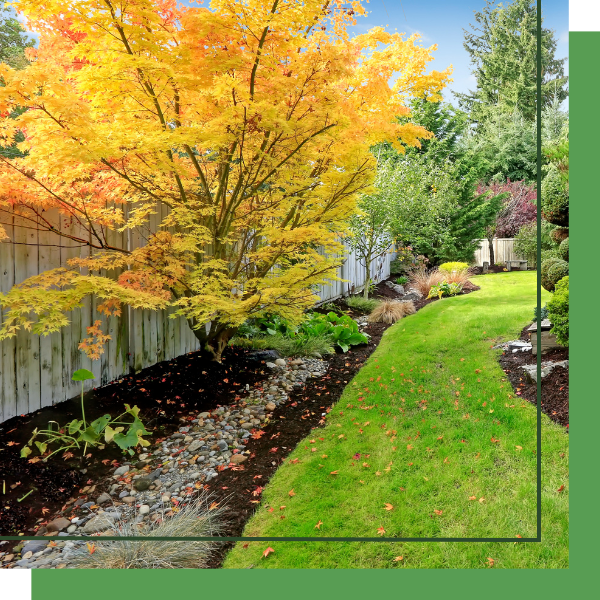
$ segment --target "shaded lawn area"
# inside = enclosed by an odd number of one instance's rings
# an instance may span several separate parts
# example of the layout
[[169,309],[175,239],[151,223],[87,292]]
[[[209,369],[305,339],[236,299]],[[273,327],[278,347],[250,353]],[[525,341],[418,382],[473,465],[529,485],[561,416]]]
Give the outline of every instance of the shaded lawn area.
[[[388,329],[380,344],[328,415],[325,428],[316,429],[294,450],[263,491],[261,505],[244,530],[244,536],[303,537],[435,537],[536,537],[536,408],[515,395],[496,359],[499,351],[490,348],[501,341],[517,338],[523,326],[530,320],[536,300],[536,272],[513,272],[474,277],[481,291],[432,303]],[[568,435],[542,414],[542,514],[542,543],[486,542],[482,543],[438,542],[239,542],[225,559],[224,568],[382,568],[391,567],[436,568],[566,568],[568,564]],[[265,559],[261,555],[268,546],[275,550]]]

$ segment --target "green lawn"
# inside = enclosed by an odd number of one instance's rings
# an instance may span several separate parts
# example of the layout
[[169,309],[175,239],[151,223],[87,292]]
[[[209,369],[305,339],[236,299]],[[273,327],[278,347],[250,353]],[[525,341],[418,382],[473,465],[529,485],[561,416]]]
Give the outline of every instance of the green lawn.
[[[475,277],[481,291],[435,302],[387,330],[379,346],[330,412],[325,426],[300,443],[265,488],[260,508],[244,529],[244,536],[305,537],[429,537],[536,537],[536,408],[516,397],[496,360],[497,351],[490,348],[501,340],[514,339],[530,319],[536,299],[535,272],[514,272]],[[568,566],[568,435],[543,414],[542,543],[374,542],[262,542],[238,543],[226,559],[224,568],[386,568],[487,568],[492,558],[494,568],[564,568]],[[275,550],[266,559],[261,555],[268,546]]]

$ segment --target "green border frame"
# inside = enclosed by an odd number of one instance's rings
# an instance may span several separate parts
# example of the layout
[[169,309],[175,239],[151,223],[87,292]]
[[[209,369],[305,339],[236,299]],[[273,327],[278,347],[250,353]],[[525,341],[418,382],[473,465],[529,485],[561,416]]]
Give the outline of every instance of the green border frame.
[[[598,415],[597,393],[591,374],[597,369],[595,348],[592,338],[584,339],[584,322],[594,315],[592,303],[600,291],[600,284],[585,259],[592,254],[600,211],[593,194],[598,161],[591,142],[586,148],[584,138],[595,141],[600,138],[600,124],[595,116],[600,95],[600,81],[589,64],[600,52],[600,32],[576,32],[570,34],[570,129],[574,143],[570,163],[573,196],[577,200],[570,209],[570,226],[577,231],[571,250],[575,284],[575,298],[572,302],[571,337],[575,342],[573,346],[571,393],[577,399],[571,408],[571,423],[577,424],[570,446],[574,458],[570,488],[573,517],[570,527],[570,538],[576,541],[570,555],[570,568],[563,570],[470,570],[426,571],[398,570],[375,571],[351,570],[306,572],[302,570],[220,571],[115,571],[107,581],[106,573],[81,570],[36,570],[32,572],[34,600],[64,600],[83,595],[89,600],[105,600],[107,594],[132,595],[144,594],[145,598],[164,598],[176,594],[230,595],[295,598],[353,595],[415,593],[428,597],[441,592],[446,597],[466,598],[471,595],[481,595],[485,600],[533,594],[558,597],[585,589],[594,589],[597,551],[593,534],[597,526],[597,502],[599,489],[595,456]],[[578,291],[585,281],[587,295]]]

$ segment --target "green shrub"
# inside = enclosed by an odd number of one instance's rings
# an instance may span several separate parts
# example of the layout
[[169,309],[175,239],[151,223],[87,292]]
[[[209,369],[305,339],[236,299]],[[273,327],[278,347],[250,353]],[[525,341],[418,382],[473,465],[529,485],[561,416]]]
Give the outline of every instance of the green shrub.
[[554,293],[548,304],[548,317],[553,325],[551,333],[556,334],[557,342],[567,348],[569,344],[569,277],[568,275],[560,279],[556,284]]
[[559,249],[559,253],[561,257],[564,261],[568,262],[569,258],[569,239],[567,236],[567,238],[563,240],[560,244]]
[[542,199],[541,208],[543,217],[550,223],[563,227],[568,226],[569,210],[569,198],[568,185],[563,179],[558,169],[555,165],[551,165],[545,178],[542,183]]
[[[548,318],[548,313],[547,304],[541,308],[541,311],[540,320],[544,321],[543,320]],[[533,310],[534,313],[533,322],[537,322],[538,317],[537,312],[537,305]]]
[[460,271],[467,270],[469,266],[467,263],[461,262],[447,262],[439,265],[438,270],[443,272],[450,273]]
[[396,284],[400,285],[404,285],[408,283],[408,277],[404,276],[403,276],[396,278]]
[[548,258],[542,261],[541,270],[541,283],[543,288],[549,291],[553,291],[555,282],[551,281],[549,275],[549,271],[552,266],[557,263],[562,261],[558,258]]
[[569,264],[565,261],[560,260],[551,266],[548,271],[548,279],[551,283],[552,289],[548,291],[554,291],[555,287],[558,282],[569,274]]
[[351,296],[347,298],[346,297],[345,301],[348,307],[354,310],[365,313],[369,313],[380,303],[376,300],[371,298],[366,300],[363,296]]
[[458,294],[462,292],[462,285],[458,283],[449,283],[444,281],[440,283],[432,286],[427,297],[428,299],[436,297],[441,298],[444,296],[453,296]]
[[[537,224],[534,222],[522,226],[514,238],[514,251],[517,257],[524,259],[528,261],[528,266],[537,267]],[[552,232],[557,228],[546,221],[542,220],[541,244],[542,256],[542,263],[546,258],[558,256],[557,246],[552,237]]]
[[541,259],[542,265],[546,260],[551,259],[557,259],[561,260],[561,258],[559,252],[558,247],[554,247],[554,248],[546,250],[542,250],[541,255]]

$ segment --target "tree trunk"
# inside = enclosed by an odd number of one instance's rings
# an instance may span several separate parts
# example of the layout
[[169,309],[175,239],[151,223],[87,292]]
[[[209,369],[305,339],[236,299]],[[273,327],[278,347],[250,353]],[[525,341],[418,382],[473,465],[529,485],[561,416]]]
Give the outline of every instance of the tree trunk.
[[369,260],[365,261],[366,267],[366,274],[364,288],[364,294],[363,294],[365,299],[368,299],[370,281],[371,277],[371,262],[372,261]]
[[488,238],[489,254],[489,263],[492,268],[495,264],[495,259],[494,252],[493,239],[495,238],[491,237],[493,238]]

